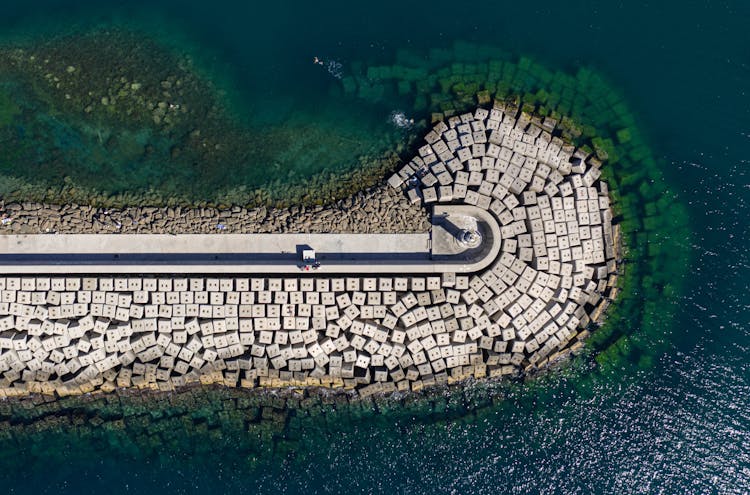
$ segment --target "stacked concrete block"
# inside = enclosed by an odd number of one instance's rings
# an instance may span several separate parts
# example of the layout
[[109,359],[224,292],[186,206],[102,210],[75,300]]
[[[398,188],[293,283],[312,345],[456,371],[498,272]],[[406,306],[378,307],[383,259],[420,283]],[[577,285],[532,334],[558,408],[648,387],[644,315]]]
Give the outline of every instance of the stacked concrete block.
[[498,105],[437,123],[414,159],[388,181],[392,187],[404,189],[412,202],[470,204],[491,212],[501,229],[500,250],[496,260],[479,273],[430,276],[399,275],[327,277],[322,274],[293,277],[0,277],[0,394],[12,395],[41,390],[63,395],[134,386],[166,390],[196,382],[248,387],[321,386],[357,389],[361,395],[409,390],[476,377],[501,377],[542,366],[580,342],[589,323],[598,321],[616,292],[619,226],[613,226],[607,187],[601,180],[600,165],[558,137],[552,119],[536,122]]
[[[603,309],[617,293],[611,278],[617,276],[618,226],[613,226],[607,185],[601,181],[601,164],[584,151],[564,142],[557,134],[555,121],[548,119],[534,124],[526,114],[517,115],[497,103],[492,109],[466,114],[438,125],[430,133],[433,142],[457,142],[450,155],[444,152],[432,166],[444,174],[441,182],[444,192],[437,197],[440,202],[471,204],[490,211],[502,227],[502,249],[498,261],[489,271],[492,275],[484,288],[477,284],[461,292],[460,299],[469,305],[480,303],[487,316],[502,330],[513,330],[513,337],[499,344],[489,334],[480,338],[482,349],[506,349],[513,361],[502,363],[489,356],[489,375],[498,375],[508,364],[525,368],[545,365],[548,357],[574,344],[579,330],[602,318]],[[414,197],[422,197],[424,187],[416,183]],[[463,329],[458,329],[458,339],[464,339]]]

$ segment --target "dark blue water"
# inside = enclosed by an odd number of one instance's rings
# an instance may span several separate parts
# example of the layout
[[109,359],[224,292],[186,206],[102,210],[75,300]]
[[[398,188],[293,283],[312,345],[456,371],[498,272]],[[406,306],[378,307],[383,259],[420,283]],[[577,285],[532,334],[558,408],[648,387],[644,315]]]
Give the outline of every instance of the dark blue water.
[[[750,366],[748,225],[750,124],[748,24],[750,8],[745,2],[679,2],[604,4],[599,2],[511,4],[426,2],[421,5],[403,3],[281,3],[254,7],[227,2],[121,2],[103,7],[97,2],[6,2],[0,30],[33,38],[78,22],[79,27],[107,22],[155,30],[168,42],[188,48],[247,114],[251,123],[280,123],[317,116],[333,128],[347,106],[330,110],[336,100],[329,74],[310,64],[314,55],[347,62],[392,60],[399,49],[447,47],[459,39],[491,44],[513,54],[534,56],[565,72],[586,64],[605,74],[624,94],[656,153],[663,159],[666,179],[689,209],[691,236],[685,238],[692,255],[686,285],[671,329],[653,366],[637,373],[628,369],[596,381],[589,393],[576,393],[576,378],[555,380],[533,394],[519,395],[476,415],[439,422],[378,419],[330,426],[331,435],[303,431],[295,460],[267,464],[261,469],[223,449],[182,470],[165,445],[160,456],[136,462],[119,459],[117,448],[103,449],[95,460],[79,457],[74,443],[63,456],[30,455],[28,469],[5,474],[4,492],[17,493],[149,493],[156,490],[179,493],[344,493],[747,493],[750,489]],[[361,115],[363,129],[387,129],[387,108],[350,108],[345,127],[354,126]]]

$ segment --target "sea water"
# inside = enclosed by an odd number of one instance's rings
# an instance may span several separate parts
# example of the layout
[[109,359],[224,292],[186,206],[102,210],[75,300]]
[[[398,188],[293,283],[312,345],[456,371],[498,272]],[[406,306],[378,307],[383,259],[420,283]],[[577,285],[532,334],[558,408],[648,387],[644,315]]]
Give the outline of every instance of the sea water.
[[[658,5],[518,4],[432,2],[428,4],[284,3],[241,7],[233,2],[125,2],[104,6],[96,2],[6,2],[0,27],[9,40],[31,42],[64,30],[116,25],[145,31],[191,53],[206,75],[224,90],[248,128],[281,131],[288,128],[338,137],[340,144],[312,161],[303,148],[285,156],[281,144],[266,154],[276,158],[275,174],[305,177],[326,168],[351,167],[350,154],[377,154],[406,140],[391,116],[427,118],[397,99],[359,105],[343,98],[334,60],[345,74],[354,62],[391,64],[400,48],[423,52],[450,47],[458,40],[489,44],[515,56],[530,55],[565,73],[590,65],[617,85],[662,162],[666,181],[688,207],[690,233],[682,239],[691,254],[684,288],[660,352],[649,367],[614,369],[580,392],[589,374],[586,369],[519,387],[489,400],[481,392],[464,391],[449,415],[386,408],[303,423],[303,429],[281,429],[255,436],[221,423],[221,402],[206,400],[206,431],[213,429],[214,443],[191,444],[188,435],[169,444],[154,444],[159,428],[181,426],[162,420],[176,414],[157,404],[141,436],[124,446],[116,433],[93,435],[50,430],[35,435],[28,424],[28,442],[7,442],[2,480],[6,493],[143,493],[158,489],[176,493],[278,492],[295,493],[746,493],[750,488],[750,372],[748,322],[748,146],[750,139],[750,105],[748,101],[747,5],[741,3],[689,4],[665,1]],[[286,436],[294,439],[289,452],[266,453],[262,445],[285,445],[277,439]],[[244,180],[255,188],[258,176],[248,173]]]

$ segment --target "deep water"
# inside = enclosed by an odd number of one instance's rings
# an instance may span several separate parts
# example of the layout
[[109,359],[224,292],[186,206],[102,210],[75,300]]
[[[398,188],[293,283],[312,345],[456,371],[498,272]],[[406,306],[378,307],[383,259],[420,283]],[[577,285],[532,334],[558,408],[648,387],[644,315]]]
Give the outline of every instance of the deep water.
[[[445,418],[415,413],[413,419],[385,411],[295,431],[294,451],[256,462],[230,435],[212,449],[175,445],[150,445],[146,456],[81,436],[70,442],[64,433],[29,435],[28,443],[1,458],[16,457],[11,469],[0,469],[0,484],[4,493],[205,493],[666,493],[740,494],[750,491],[750,352],[748,225],[750,124],[748,27],[750,7],[744,2],[574,3],[429,3],[279,2],[259,6],[227,1],[108,2],[45,0],[33,2],[4,2],[0,35],[31,40],[65,29],[106,25],[135,26],[191,53],[252,126],[283,126],[289,122],[320,121],[325,133],[377,137],[362,142],[375,151],[398,141],[387,116],[395,109],[419,119],[426,117],[395,98],[368,104],[345,99],[335,76],[311,60],[315,56],[340,62],[346,72],[356,62],[391,64],[399,49],[450,48],[457,39],[493,45],[515,56],[530,55],[556,69],[574,73],[582,64],[596,69],[621,91],[662,165],[666,181],[688,208],[690,234],[684,237],[691,260],[675,314],[652,365],[611,370],[580,390],[586,371],[510,394],[504,402]],[[282,177],[305,150],[297,150],[276,167]],[[303,159],[296,173],[303,177],[323,166]],[[331,153],[327,167],[348,166],[345,153]],[[273,436],[260,436],[257,443],[273,443]]]

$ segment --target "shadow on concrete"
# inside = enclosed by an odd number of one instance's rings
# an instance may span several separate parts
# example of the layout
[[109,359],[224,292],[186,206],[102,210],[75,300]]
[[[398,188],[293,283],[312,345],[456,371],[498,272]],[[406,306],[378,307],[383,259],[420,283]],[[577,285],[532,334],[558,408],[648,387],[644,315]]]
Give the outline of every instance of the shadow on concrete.
[[[494,218],[488,215],[482,216],[476,215],[476,210],[469,209],[464,205],[456,207],[444,206],[436,206],[432,218],[432,259],[437,262],[450,263],[473,263],[483,259],[490,255],[500,241],[499,236],[499,228],[489,222],[494,222]],[[473,230],[475,227],[481,236],[481,242],[478,247],[470,248],[457,241],[465,229]]]
[[307,244],[300,244],[296,245],[296,250],[297,256],[300,261],[303,260],[303,252],[306,250],[311,250],[315,249],[313,248]]

